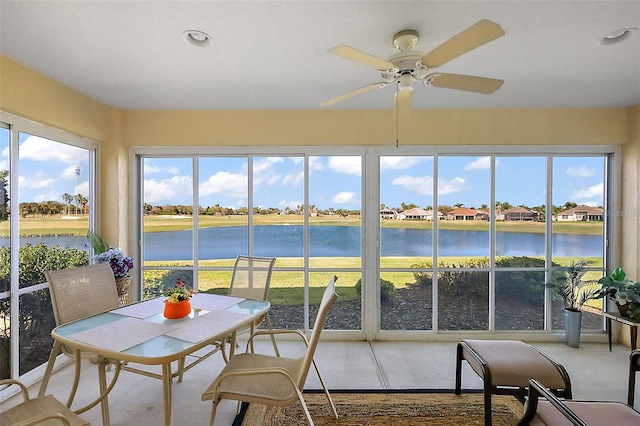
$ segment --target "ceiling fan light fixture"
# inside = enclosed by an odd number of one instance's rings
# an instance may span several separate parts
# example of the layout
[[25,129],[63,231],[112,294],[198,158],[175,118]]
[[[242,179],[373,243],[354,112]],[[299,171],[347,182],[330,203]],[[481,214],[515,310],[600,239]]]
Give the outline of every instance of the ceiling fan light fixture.
[[184,40],[188,43],[194,46],[199,47],[208,47],[211,43],[211,37],[203,31],[195,30],[185,30],[182,35]]
[[629,38],[633,33],[638,31],[638,28],[625,28],[623,29],[615,30],[601,37],[597,43],[600,46],[606,46],[616,44],[621,42]]

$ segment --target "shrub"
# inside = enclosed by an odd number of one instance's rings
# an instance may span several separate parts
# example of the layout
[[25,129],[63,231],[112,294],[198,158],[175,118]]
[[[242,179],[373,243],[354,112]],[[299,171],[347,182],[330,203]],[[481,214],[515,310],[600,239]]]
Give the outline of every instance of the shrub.
[[[385,304],[390,302],[394,298],[396,294],[396,290],[395,286],[392,282],[385,280],[381,278],[380,281],[380,297],[381,303]],[[361,296],[361,279],[359,279],[355,285],[358,296]]]
[[[51,345],[50,332],[55,325],[48,289],[23,294],[20,298],[19,346],[22,354],[20,360],[20,375],[46,361]],[[88,265],[88,252],[71,248],[63,248],[59,246],[49,247],[43,243],[35,245],[28,244],[19,248],[19,277],[20,289],[45,282],[44,271]],[[5,291],[9,289],[10,277],[10,247],[0,247],[0,291]],[[9,361],[9,336],[8,329],[0,328],[0,359]],[[10,308],[10,298],[0,300],[0,320],[9,325]],[[9,377],[9,363],[0,363],[0,377]]]
[[[431,286],[432,282],[433,273],[428,271],[417,271],[413,273],[416,283],[419,287]],[[417,263],[411,265],[411,268],[420,269],[430,269],[434,266],[430,260],[425,262]]]
[[[499,300],[517,299],[533,305],[542,305],[544,301],[544,285],[545,275],[544,271],[537,271],[524,270],[520,271],[508,271],[500,272],[496,281],[496,298]],[[544,259],[523,256],[519,257],[501,257],[496,259],[496,266],[504,268],[545,268],[545,263]],[[553,266],[558,266],[554,262]]]

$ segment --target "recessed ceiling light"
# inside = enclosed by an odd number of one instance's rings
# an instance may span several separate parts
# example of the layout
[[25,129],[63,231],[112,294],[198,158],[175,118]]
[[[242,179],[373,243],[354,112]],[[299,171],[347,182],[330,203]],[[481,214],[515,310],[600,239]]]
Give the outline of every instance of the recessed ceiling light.
[[209,35],[201,31],[197,30],[188,30],[183,32],[183,39],[188,43],[198,47],[205,47],[211,45],[211,39]]
[[600,39],[597,44],[601,46],[605,46],[615,44],[623,41],[630,37],[633,33],[638,31],[638,28],[627,28],[614,31],[607,34]]

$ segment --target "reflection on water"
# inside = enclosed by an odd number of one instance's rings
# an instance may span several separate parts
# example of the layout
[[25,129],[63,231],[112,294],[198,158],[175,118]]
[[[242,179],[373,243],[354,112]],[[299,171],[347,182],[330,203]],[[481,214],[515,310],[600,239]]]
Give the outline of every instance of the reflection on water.
[[[312,226],[309,231],[310,257],[359,257],[361,253],[360,227]],[[303,227],[295,225],[254,226],[254,254],[258,256],[303,257]],[[246,227],[234,226],[200,229],[198,255],[202,259],[234,258],[239,254],[247,254],[248,231]],[[433,230],[382,228],[381,233],[381,256],[433,256]],[[146,261],[163,260],[192,259],[192,231],[171,231],[145,234],[144,256]],[[489,256],[489,231],[470,231],[438,230],[438,256]],[[552,239],[553,255],[565,257],[601,257],[603,253],[603,237],[599,235],[565,234],[554,234]],[[496,232],[496,254],[500,256],[544,256],[545,240],[544,234]],[[58,245],[87,250],[87,241],[85,237],[65,237],[44,237],[20,238],[21,246],[27,243],[36,244],[43,242],[48,245]]]

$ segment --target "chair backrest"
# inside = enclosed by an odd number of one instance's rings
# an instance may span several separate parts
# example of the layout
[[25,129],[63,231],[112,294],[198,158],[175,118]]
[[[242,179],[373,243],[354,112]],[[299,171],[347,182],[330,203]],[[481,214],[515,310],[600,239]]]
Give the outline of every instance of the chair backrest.
[[329,310],[332,306],[338,297],[337,293],[335,291],[335,282],[339,279],[335,275],[329,282],[326,287],[320,304],[318,310],[315,321],[306,352],[303,357],[303,364],[302,366],[298,384],[299,389],[303,389],[310,366],[313,361],[314,354],[319,341],[320,335],[323,329]]
[[251,299],[260,300],[267,300],[273,268],[276,260],[276,257],[260,257],[238,256],[235,263],[228,295]]
[[120,307],[114,275],[110,265],[106,263],[58,270],[46,271],[45,276],[48,282],[55,320],[58,326],[82,318]]

